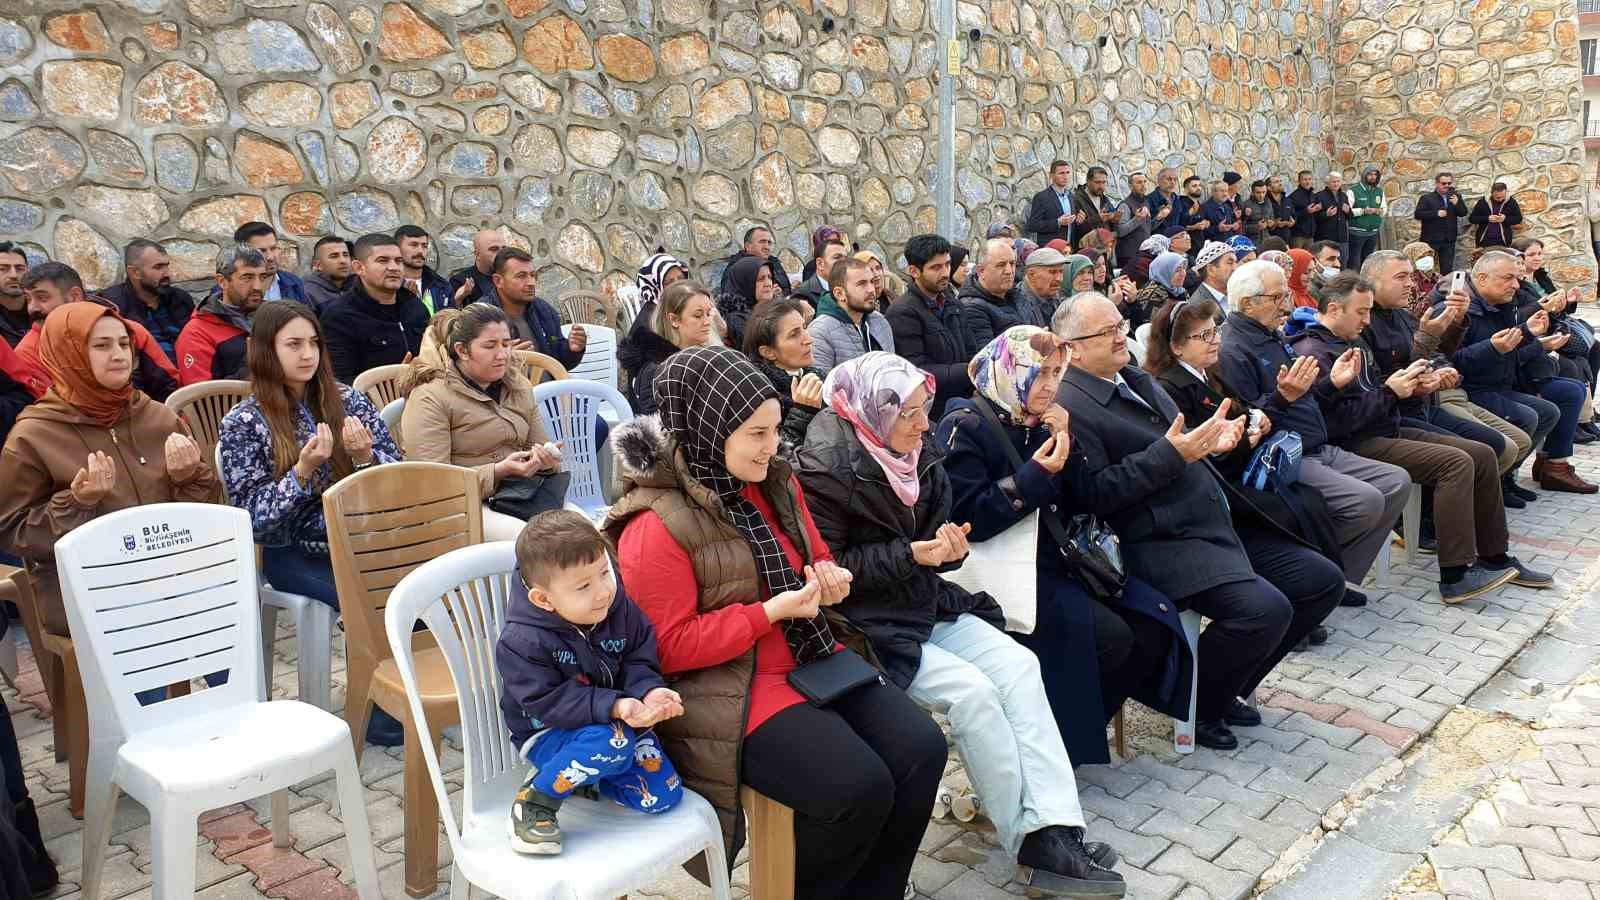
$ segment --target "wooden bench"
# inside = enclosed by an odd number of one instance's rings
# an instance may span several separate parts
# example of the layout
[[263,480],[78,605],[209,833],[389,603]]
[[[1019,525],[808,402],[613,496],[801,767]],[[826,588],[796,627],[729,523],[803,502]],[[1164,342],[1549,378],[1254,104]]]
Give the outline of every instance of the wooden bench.
[[793,900],[796,864],[794,834],[794,811],[785,805],[763,795],[748,786],[740,786],[741,800],[748,825],[748,843],[750,848],[749,879],[752,900]]

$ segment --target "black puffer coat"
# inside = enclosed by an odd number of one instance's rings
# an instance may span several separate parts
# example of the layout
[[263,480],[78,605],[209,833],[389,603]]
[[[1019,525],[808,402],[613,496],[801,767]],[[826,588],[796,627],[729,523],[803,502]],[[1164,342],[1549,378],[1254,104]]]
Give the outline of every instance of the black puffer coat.
[[[760,372],[767,377],[779,394],[782,413],[780,436],[792,450],[797,450],[805,440],[808,427],[820,409],[796,403],[792,400],[793,384],[797,377],[764,360],[752,360]],[[826,378],[826,373],[814,367],[807,367],[802,374],[815,374],[820,379]]]
[[969,612],[1003,630],[1005,618],[997,603],[986,593],[972,594],[939,576],[941,570],[916,564],[910,546],[912,542],[932,539],[940,525],[950,520],[953,491],[930,433],[924,437],[919,463],[920,492],[916,504],[909,508],[895,495],[878,463],[865,451],[852,426],[829,409],[817,414],[798,453],[798,474],[816,526],[833,553],[835,561],[853,574],[850,596],[835,608],[867,636],[888,677],[902,688],[908,687],[919,669],[923,643],[930,638],[934,624]]

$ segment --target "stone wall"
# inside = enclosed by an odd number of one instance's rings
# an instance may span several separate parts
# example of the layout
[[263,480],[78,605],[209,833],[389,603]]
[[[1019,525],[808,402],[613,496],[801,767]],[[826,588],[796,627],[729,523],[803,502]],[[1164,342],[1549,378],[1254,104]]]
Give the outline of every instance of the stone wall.
[[1337,82],[1334,130],[1337,163],[1352,174],[1373,161],[1383,167],[1394,228],[1400,239],[1413,240],[1418,228],[1412,217],[1417,194],[1431,189],[1435,172],[1452,169],[1469,203],[1486,194],[1493,181],[1506,181],[1528,221],[1523,233],[1542,237],[1552,258],[1548,266],[1558,283],[1591,289],[1597,277],[1583,205],[1585,160],[1581,127],[1581,85],[1575,5],[1569,0],[1436,0],[1426,3],[1393,3],[1388,0],[1339,0],[1333,61]]
[[[936,159],[937,75],[943,53],[932,25],[933,0],[164,0],[10,0],[0,15],[0,234],[72,262],[96,285],[120,277],[116,247],[135,234],[166,238],[185,276],[205,274],[215,249],[241,220],[270,219],[302,257],[327,230],[351,235],[416,220],[434,232],[445,265],[463,260],[474,229],[499,224],[545,263],[543,292],[628,276],[657,244],[704,267],[729,252],[748,223],[772,222],[787,265],[798,270],[810,228],[831,221],[893,257],[907,236],[934,227],[929,185]],[[1327,167],[1335,139],[1332,0],[985,0],[957,3],[965,66],[957,94],[959,239],[969,239],[997,218],[1020,218],[1051,157],[1109,165],[1119,194],[1125,170],[1173,164],[1209,177],[1229,168],[1255,176]]]

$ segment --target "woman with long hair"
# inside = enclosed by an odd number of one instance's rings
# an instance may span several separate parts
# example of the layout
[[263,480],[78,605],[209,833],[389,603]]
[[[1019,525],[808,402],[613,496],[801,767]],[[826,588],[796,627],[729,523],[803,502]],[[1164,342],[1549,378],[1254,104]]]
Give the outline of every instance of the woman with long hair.
[[439,462],[474,469],[478,476],[480,495],[486,502],[483,519],[485,541],[515,540],[526,520],[488,508],[487,502],[507,480],[554,474],[562,467],[560,449],[549,443],[530,383],[515,364],[511,326],[503,310],[487,304],[471,304],[449,319],[443,339],[424,347],[415,364],[418,370],[401,417],[401,436],[408,460]]
[[716,329],[716,310],[710,290],[702,283],[694,280],[676,281],[662,293],[647,330],[635,332],[638,365],[632,369],[627,398],[635,414],[651,414],[657,410],[656,401],[651,387],[661,364],[669,357],[686,347],[720,344],[721,339]]
[[[320,323],[311,309],[293,300],[263,304],[253,317],[247,358],[252,393],[225,416],[220,427],[219,444],[225,487],[230,503],[249,512],[261,554],[262,575],[278,590],[310,597],[337,610],[340,606],[328,549],[322,494],[341,479],[370,466],[401,460],[401,455],[380,415],[366,395],[335,380]],[[366,741],[386,746],[397,746],[404,736],[397,720],[375,708]]]
[[652,386],[661,415],[637,417],[619,429],[614,439],[624,490],[605,521],[626,591],[654,625],[661,668],[683,699],[684,715],[658,724],[656,731],[687,786],[706,797],[718,812],[730,858],[739,853],[741,783],[794,809],[795,897],[895,900],[902,898],[947,757],[945,739],[934,722],[897,687],[874,679],[820,707],[812,705],[792,686],[789,673],[841,651],[834,630],[846,624],[831,609],[849,595],[850,573],[836,565],[812,518],[799,483],[778,449],[781,407],[774,387],[743,355],[722,347],[692,347],[666,360]]

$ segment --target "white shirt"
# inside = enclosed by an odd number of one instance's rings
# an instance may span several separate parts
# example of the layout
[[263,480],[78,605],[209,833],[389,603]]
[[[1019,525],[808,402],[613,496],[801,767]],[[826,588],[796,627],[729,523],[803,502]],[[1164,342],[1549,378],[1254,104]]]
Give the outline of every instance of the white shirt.
[[1204,384],[1208,384],[1208,380],[1204,371],[1200,370],[1184,361],[1179,360],[1180,365]]

